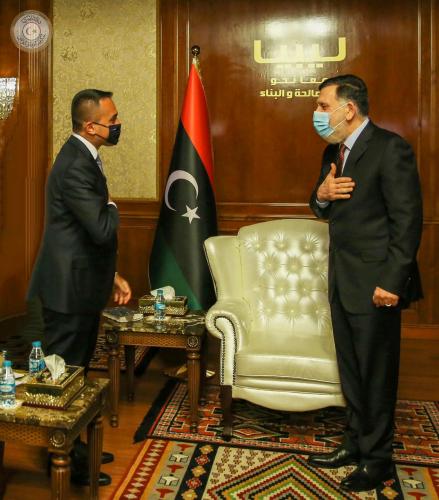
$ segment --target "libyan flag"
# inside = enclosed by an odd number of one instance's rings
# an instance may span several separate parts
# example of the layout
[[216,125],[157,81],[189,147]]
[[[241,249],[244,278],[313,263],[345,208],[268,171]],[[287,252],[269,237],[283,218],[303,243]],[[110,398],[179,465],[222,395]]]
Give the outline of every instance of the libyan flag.
[[151,289],[159,288],[168,285],[173,286],[177,295],[187,296],[189,309],[197,310],[207,310],[215,301],[214,288],[204,252],[203,243],[209,237],[217,234],[216,212],[213,185],[213,163],[208,112],[204,90],[195,61],[191,67],[175,142],[167,181],[149,264],[149,273]]

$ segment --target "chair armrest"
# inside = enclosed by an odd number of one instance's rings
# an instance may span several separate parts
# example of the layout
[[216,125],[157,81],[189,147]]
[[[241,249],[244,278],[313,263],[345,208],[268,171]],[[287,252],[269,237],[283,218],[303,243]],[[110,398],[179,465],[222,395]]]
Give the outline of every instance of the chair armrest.
[[220,376],[220,385],[233,385],[235,380],[235,355],[241,343],[241,339],[249,331],[251,321],[249,304],[242,299],[221,299],[211,307],[207,313],[206,318],[206,326],[210,334],[220,339],[221,343]]

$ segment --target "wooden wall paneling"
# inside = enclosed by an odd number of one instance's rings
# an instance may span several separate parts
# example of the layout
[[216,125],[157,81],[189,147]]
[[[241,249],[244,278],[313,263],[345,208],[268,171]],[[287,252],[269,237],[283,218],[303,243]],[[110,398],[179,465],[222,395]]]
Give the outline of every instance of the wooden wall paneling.
[[439,62],[438,40],[439,4],[437,0],[421,2],[420,33],[420,106],[422,111],[419,123],[420,127],[420,157],[419,166],[421,174],[424,202],[424,230],[420,253],[420,264],[424,290],[424,300],[420,302],[420,323],[431,324],[439,324],[439,261],[438,257],[439,245],[439,178],[437,174],[439,166],[439,145],[438,90],[437,73]]
[[[189,44],[198,43],[202,48],[202,70],[211,117],[214,146],[217,193],[220,215],[223,203],[291,203],[291,216],[301,215],[300,207],[310,215],[308,200],[318,172],[324,144],[313,131],[311,120],[316,98],[260,98],[258,92],[281,88],[281,86],[270,87],[270,82],[280,65],[258,64],[254,61],[253,40],[262,40],[264,57],[273,57],[284,43],[290,52],[295,51],[295,43],[301,42],[307,51],[312,43],[319,42],[323,54],[337,54],[336,41],[340,35],[347,38],[347,57],[342,63],[329,63],[317,73],[318,79],[338,72],[353,71],[364,75],[371,89],[372,116],[380,122],[404,133],[410,139],[416,138],[416,127],[401,128],[399,109],[388,110],[388,96],[393,90],[402,67],[417,68],[417,5],[407,0],[400,5],[397,14],[393,8],[375,1],[365,5],[359,2],[328,2],[270,1],[251,0],[212,2],[194,0],[190,1]],[[398,86],[405,97],[404,113],[417,115],[416,71]],[[308,29],[314,23],[316,29],[328,30],[328,34],[322,37]],[[312,87],[298,84],[283,86],[285,91]]]
[[188,35],[188,0],[161,0],[159,10],[159,22],[160,36],[158,41],[160,66],[158,87],[160,91],[159,102],[158,135],[159,139],[158,192],[158,197],[161,197],[167,176],[181,110],[181,106],[187,81],[190,60],[189,56]]
[[40,11],[51,18],[50,0],[1,0],[0,5],[0,76],[20,76],[19,87],[19,96],[16,102],[15,114],[12,118],[15,122],[7,134],[3,135],[2,184],[3,223],[0,229],[0,259],[2,264],[0,268],[0,318],[25,311],[25,295],[30,274],[38,247],[43,225],[44,199],[44,185],[48,162],[48,91],[50,67],[50,47],[36,54],[31,55],[17,49],[10,38],[9,32],[12,21],[19,12],[31,9]]
[[[49,124],[49,104],[48,100],[51,68],[51,45],[37,54],[27,54],[27,62],[29,69],[29,74],[27,104],[27,139],[28,157],[26,181],[26,219],[25,223],[26,233],[26,281],[30,278],[36,255],[38,251],[44,223],[44,211],[45,183],[49,165],[49,133],[50,127],[41,127],[41,124]],[[50,1],[46,1],[47,7],[50,10]]]
[[[420,316],[418,324],[439,325],[439,261],[438,257],[439,245],[439,226],[438,222],[425,222],[423,230],[422,241],[419,256],[419,262],[421,270],[424,298],[418,304]],[[431,167],[433,177],[435,175],[433,171],[438,165],[433,163]]]
[[439,373],[438,369],[439,363],[439,339],[436,331],[436,338],[432,339],[412,338],[403,338],[401,344],[400,370],[398,396],[401,399],[426,400],[439,401]]
[[435,173],[439,161],[438,156],[439,149],[438,144],[439,128],[438,105],[439,107],[437,74],[439,63],[438,39],[439,7],[439,2],[435,0],[430,1],[424,0],[420,2],[420,21],[419,50],[420,54],[419,77],[419,97],[421,113],[419,119],[420,141],[420,167],[424,200],[424,216],[426,223],[432,223],[439,221],[439,178]]

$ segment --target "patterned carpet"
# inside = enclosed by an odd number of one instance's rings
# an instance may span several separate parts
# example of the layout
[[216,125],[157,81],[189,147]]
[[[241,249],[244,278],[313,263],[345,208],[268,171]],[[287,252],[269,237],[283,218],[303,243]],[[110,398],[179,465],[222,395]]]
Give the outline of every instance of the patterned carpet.
[[135,500],[145,499],[149,500],[160,499],[169,500],[177,498],[187,500],[202,499],[206,500],[235,499],[273,500],[290,499],[298,500],[321,499],[412,499],[422,500],[437,499],[439,490],[439,470],[426,467],[396,465],[396,476],[380,486],[377,490],[355,494],[346,494],[339,489],[340,480],[354,468],[350,467],[326,470],[311,468],[306,464],[306,455],[244,447],[233,447],[214,444],[155,439],[147,439],[125,477],[111,499]]
[[[232,440],[227,444],[222,440],[221,413],[219,398],[219,388],[215,386],[207,386],[206,403],[200,410],[200,422],[197,434],[191,433],[189,423],[189,408],[186,385],[169,381],[160,394],[137,431],[133,440],[138,442],[147,438],[169,439],[173,440],[215,444],[226,444],[234,447],[255,448],[276,451],[302,453],[324,452],[329,451],[340,443],[344,427],[345,417],[344,408],[329,408],[313,412],[291,413],[270,410],[244,401],[236,401],[233,410],[234,419]],[[394,460],[400,464],[439,467],[439,402],[398,401],[396,415],[396,427],[394,447]]]

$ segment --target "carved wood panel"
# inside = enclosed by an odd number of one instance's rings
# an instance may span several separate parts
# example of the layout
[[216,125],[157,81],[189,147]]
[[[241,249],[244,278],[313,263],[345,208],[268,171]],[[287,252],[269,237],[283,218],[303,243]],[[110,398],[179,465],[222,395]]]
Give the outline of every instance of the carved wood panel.
[[44,184],[48,166],[49,126],[48,92],[50,81],[50,48],[46,48],[37,54],[31,54],[18,50],[10,38],[10,26],[17,14],[26,10],[37,10],[50,17],[50,0],[1,0],[0,5],[0,76],[8,76],[19,77],[19,90],[13,113],[0,127],[0,168],[1,174],[0,191],[0,201],[3,215],[0,230],[0,317],[24,311],[25,307],[25,293],[42,232],[44,212]]

